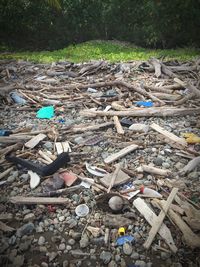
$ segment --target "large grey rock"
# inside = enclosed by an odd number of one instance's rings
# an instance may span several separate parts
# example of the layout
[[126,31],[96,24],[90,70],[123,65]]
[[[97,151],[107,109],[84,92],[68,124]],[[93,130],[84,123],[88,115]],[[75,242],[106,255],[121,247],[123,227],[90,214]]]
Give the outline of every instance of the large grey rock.
[[17,230],[16,235],[19,237],[21,237],[25,235],[31,234],[35,229],[35,227],[33,223],[28,223],[26,224],[25,224]]

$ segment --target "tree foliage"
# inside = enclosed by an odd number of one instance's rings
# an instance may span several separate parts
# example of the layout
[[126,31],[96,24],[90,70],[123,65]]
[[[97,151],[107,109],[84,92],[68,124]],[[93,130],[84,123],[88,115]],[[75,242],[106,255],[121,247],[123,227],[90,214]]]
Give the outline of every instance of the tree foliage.
[[0,43],[11,46],[38,49],[52,49],[64,47],[68,44],[80,42],[92,39],[115,39],[134,42],[135,44],[148,47],[158,47],[165,48],[189,45],[199,46],[200,42],[199,28],[200,22],[200,0],[167,0],[74,0],[0,0],[0,23],[1,27],[0,36]]

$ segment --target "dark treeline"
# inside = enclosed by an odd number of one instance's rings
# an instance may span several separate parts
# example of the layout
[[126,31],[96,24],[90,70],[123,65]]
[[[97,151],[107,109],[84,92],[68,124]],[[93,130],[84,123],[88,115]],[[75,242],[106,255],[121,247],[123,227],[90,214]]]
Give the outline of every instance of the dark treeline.
[[41,0],[0,0],[0,44],[16,48],[43,49],[56,49],[64,47],[69,44],[80,42],[93,39],[114,39],[133,42],[137,45],[146,47],[163,48],[169,48],[179,46],[199,46],[200,42],[200,0],[61,0],[61,9],[59,10],[48,5],[47,1]]

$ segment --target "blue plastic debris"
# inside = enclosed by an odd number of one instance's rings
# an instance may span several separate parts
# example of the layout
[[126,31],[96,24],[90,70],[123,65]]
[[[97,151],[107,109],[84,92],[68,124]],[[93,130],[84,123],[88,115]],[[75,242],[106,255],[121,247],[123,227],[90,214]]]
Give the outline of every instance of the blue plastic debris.
[[42,119],[49,119],[53,117],[54,115],[54,107],[52,106],[46,106],[48,107],[43,107],[37,111],[37,116],[35,117]]
[[149,101],[138,101],[134,104],[137,106],[142,107],[140,106],[147,107],[152,107],[153,106],[153,102]]
[[116,243],[117,241],[117,245],[120,245],[118,246],[125,244],[123,243],[129,242],[129,243],[134,241],[134,237],[129,235],[126,235],[118,237]]

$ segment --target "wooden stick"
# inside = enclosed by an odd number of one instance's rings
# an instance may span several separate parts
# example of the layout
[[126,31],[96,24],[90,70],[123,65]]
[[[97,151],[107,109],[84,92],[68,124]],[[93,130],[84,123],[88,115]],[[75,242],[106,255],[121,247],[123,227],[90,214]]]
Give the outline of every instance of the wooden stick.
[[120,122],[118,116],[114,116],[113,118],[116,129],[118,134],[122,134],[123,136],[124,132],[124,131]]
[[50,157],[46,155],[43,151],[39,150],[38,153],[39,155],[49,163],[52,163],[53,161]]
[[25,147],[33,149],[31,148],[33,148],[38,144],[39,144],[40,141],[44,140],[47,136],[44,134],[41,133],[39,134],[38,135],[33,137],[32,139],[25,143]]
[[120,162],[119,164],[116,164],[116,168],[112,175],[111,179],[110,184],[107,190],[107,193],[109,193],[113,186],[117,176],[121,167],[121,166]]
[[70,203],[69,199],[65,198],[60,198],[42,197],[27,197],[18,196],[14,197],[10,197],[9,201],[14,204],[23,204],[27,205],[38,204],[46,205],[47,204],[68,204]]
[[14,167],[12,167],[8,168],[8,169],[1,173],[0,174],[0,180],[4,178],[6,176],[12,171]]
[[183,138],[181,138],[166,130],[158,125],[154,123],[150,125],[151,128],[160,133],[171,140],[175,143],[177,143],[183,146],[183,147],[187,147],[187,143],[185,139]]
[[[180,216],[175,213],[172,209],[169,209],[168,213],[173,222],[176,224],[183,234],[183,238],[187,245],[191,247],[192,248],[200,247],[200,237],[194,233],[186,223],[182,220]],[[165,206],[165,202],[164,201],[160,201],[158,202],[161,207],[163,207]]]
[[160,107],[156,107],[152,108],[137,108],[129,110],[121,111],[106,111],[108,112],[102,111],[96,111],[88,110],[88,109],[80,111],[80,115],[83,116],[88,117],[107,116],[115,116],[126,117],[130,116],[135,117],[157,117],[176,116],[195,115],[200,114],[200,108],[170,108],[164,107],[166,108]]
[[146,165],[142,165],[136,169],[138,170],[136,171],[141,172],[145,172],[155,174],[162,176],[171,176],[172,174],[172,172],[171,171],[158,168],[151,166]]
[[154,239],[162,224],[168,210],[172,202],[178,191],[178,188],[173,188],[164,206],[162,211],[161,211],[159,215],[156,219],[149,233],[148,239],[145,242],[143,246],[147,249],[150,247]]
[[111,163],[120,158],[137,149],[138,147],[139,146],[135,144],[131,144],[133,145],[128,146],[116,153],[109,156],[105,159],[104,158],[104,162],[108,164]]
[[[133,204],[135,207],[144,217],[151,226],[153,226],[157,216],[149,207],[146,203],[145,201],[138,197],[137,199],[133,201]],[[168,245],[174,254],[175,253],[177,252],[177,248],[174,243],[171,233],[168,227],[163,223],[158,231],[158,232]]]
[[95,125],[91,125],[83,127],[84,126],[80,127],[82,126],[79,127],[79,125],[75,126],[71,129],[70,128],[70,132],[74,132],[75,133],[79,132],[92,131],[98,130],[98,129],[106,127],[112,126],[115,124],[112,122],[107,122],[103,123]]

